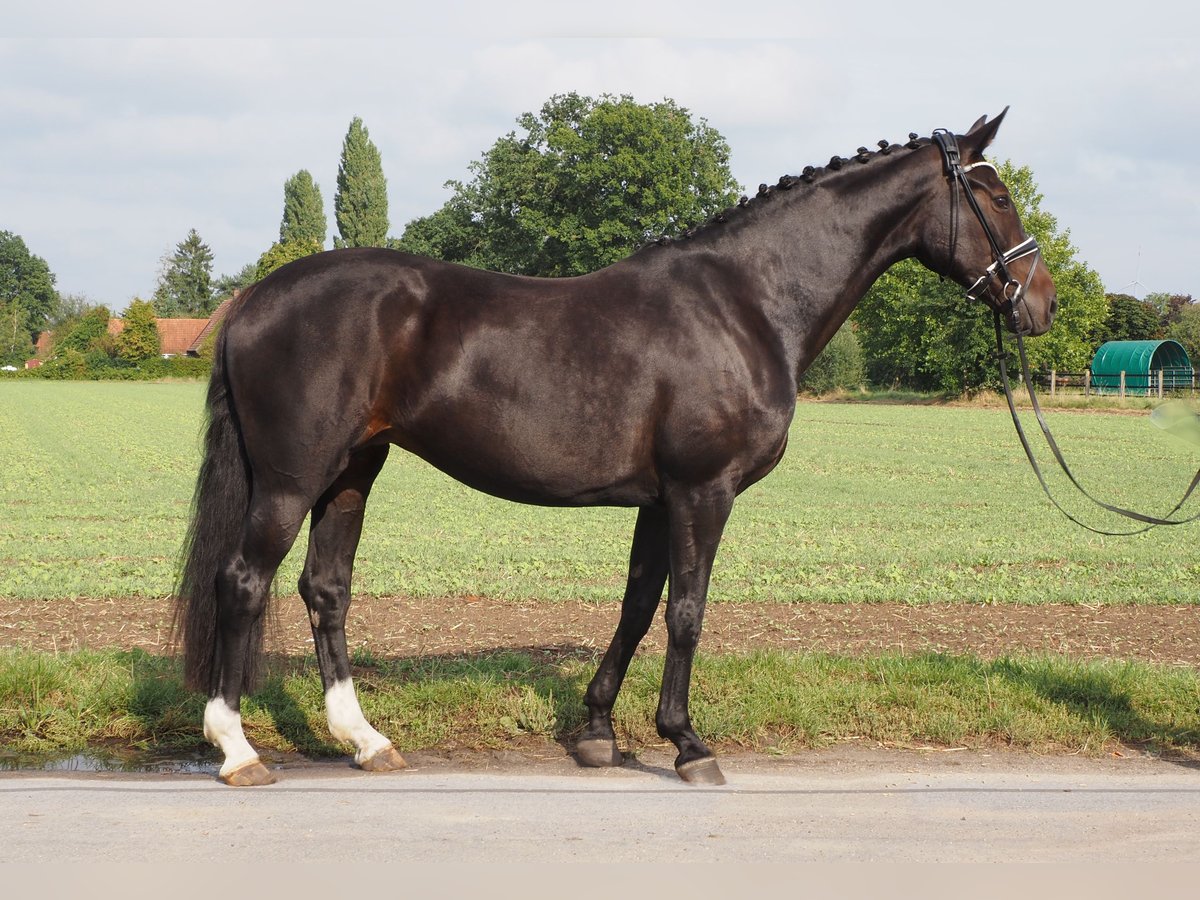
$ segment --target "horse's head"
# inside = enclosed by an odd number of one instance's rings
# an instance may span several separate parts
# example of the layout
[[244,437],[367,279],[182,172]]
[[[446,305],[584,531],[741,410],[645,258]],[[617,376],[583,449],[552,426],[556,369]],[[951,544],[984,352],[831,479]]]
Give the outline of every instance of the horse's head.
[[1004,316],[1011,331],[1028,335],[1040,335],[1049,329],[1057,309],[1056,288],[1034,239],[1026,234],[1011,197],[996,170],[982,155],[1001,125],[1007,109],[989,123],[985,115],[962,137],[941,130],[934,134],[934,143],[939,146],[948,201],[933,201],[940,236],[940,265],[933,267],[964,286],[970,299],[979,299]]

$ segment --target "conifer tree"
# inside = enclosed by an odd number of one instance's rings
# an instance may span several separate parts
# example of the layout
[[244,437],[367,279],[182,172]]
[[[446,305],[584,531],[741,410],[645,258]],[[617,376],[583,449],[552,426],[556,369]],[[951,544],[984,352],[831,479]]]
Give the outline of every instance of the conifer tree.
[[327,229],[327,222],[320,190],[308,170],[301,170],[284,183],[284,208],[279,237],[280,245],[299,241],[307,244],[316,243],[318,249],[323,248]]
[[165,258],[153,301],[154,310],[161,317],[201,317],[210,315],[215,305],[211,282],[213,255],[211,249],[203,242],[195,229],[191,229],[185,239],[177,245],[174,255]]
[[371,141],[360,117],[354,117],[344,140],[338,175],[334,206],[339,235],[334,242],[336,247],[385,246],[388,227],[386,181],[383,174],[379,151]]

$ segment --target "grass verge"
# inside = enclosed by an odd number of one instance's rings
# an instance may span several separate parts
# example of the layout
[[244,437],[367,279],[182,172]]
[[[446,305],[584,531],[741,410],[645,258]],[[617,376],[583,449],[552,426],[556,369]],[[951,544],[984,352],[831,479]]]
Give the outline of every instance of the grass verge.
[[[865,657],[761,652],[698,657],[693,682],[693,720],[699,732],[717,749],[782,754],[853,740],[898,747],[924,746],[1009,747],[1036,752],[1098,754],[1121,744],[1140,744],[1152,752],[1193,756],[1200,750],[1200,677],[1196,672],[1122,661],[1081,661],[1063,657],[1005,657],[993,660],[936,654]],[[355,658],[360,700],[368,718],[402,750],[528,748],[531,742],[569,741],[585,722],[582,695],[597,660],[578,656],[542,658],[523,653],[495,652],[456,658],[376,659],[361,653]],[[12,753],[50,757],[93,750],[192,754],[206,746],[200,733],[203,699],[183,689],[177,661],[136,651],[89,651],[59,655],[8,649],[0,653],[0,744]],[[264,687],[242,703],[247,736],[260,747],[318,757],[345,754],[326,729],[319,678],[312,660],[274,659]],[[614,714],[622,747],[659,746],[653,723],[663,658],[649,655],[635,659]]]

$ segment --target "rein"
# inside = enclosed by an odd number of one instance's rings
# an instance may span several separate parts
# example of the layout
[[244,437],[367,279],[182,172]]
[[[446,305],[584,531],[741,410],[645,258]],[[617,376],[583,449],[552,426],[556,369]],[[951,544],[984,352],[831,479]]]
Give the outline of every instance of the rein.
[[1069,520],[1091,532],[1106,536],[1129,536],[1143,533],[1161,525],[1183,525],[1200,519],[1200,513],[1180,520],[1172,518],[1190,497],[1200,483],[1200,469],[1195,475],[1181,498],[1170,511],[1161,517],[1136,512],[1098,500],[1081,485],[1069,467],[1050,430],[1034,393],[1022,336],[1018,333],[1017,342],[1022,374],[1038,424],[1057,463],[1077,490],[1092,503],[1108,511],[1146,524],[1142,527],[1126,531],[1109,531],[1096,528],[1085,523],[1065,509],[1052,494],[1027,438],[1017,412],[1007,372],[1000,314],[997,310],[993,315],[997,346],[997,357],[1004,391],[1012,420],[1025,453],[1044,492],[1057,509]]
[[[1022,447],[1043,491],[1057,509],[1070,521],[1091,532],[1106,536],[1127,536],[1140,534],[1160,525],[1183,525],[1200,519],[1200,513],[1183,519],[1172,519],[1200,484],[1200,469],[1195,475],[1182,497],[1169,512],[1160,517],[1137,512],[1098,500],[1081,485],[1069,467],[1051,432],[1035,395],[1023,341],[1024,332],[1020,325],[1019,307],[1040,258],[1040,250],[1035,238],[1029,237],[1006,252],[1002,250],[970,186],[966,173],[979,165],[994,168],[990,163],[978,162],[963,167],[956,139],[952,133],[940,128],[933,136],[942,153],[951,186],[950,259],[954,258],[957,242],[958,218],[958,192],[961,185],[970,206],[986,235],[995,261],[966,291],[967,299],[978,300],[984,288],[997,276],[1002,280],[1002,295],[1005,302],[993,309],[998,365],[1009,411]],[[1052,494],[1031,447],[1017,412],[1008,374],[1001,316],[1007,314],[1016,334],[1021,371],[1039,427],[1057,463],[1075,488],[1096,506],[1129,519],[1144,523],[1143,527],[1125,531],[1106,531],[1086,524],[1066,509]],[[1024,284],[1011,277],[1007,264],[1032,254],[1038,254],[1031,265]]]

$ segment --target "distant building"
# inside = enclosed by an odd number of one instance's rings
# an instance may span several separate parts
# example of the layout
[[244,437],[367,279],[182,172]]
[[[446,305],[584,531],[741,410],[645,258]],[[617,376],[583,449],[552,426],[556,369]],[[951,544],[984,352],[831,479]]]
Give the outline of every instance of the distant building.
[[[205,340],[224,318],[237,292],[234,296],[223,301],[208,318],[155,318],[159,342],[159,353],[166,358],[185,355],[196,357]],[[51,354],[53,347],[53,336],[49,331],[39,334],[35,347],[36,357],[25,362],[25,369],[31,369],[40,366]],[[122,318],[110,318],[107,328],[109,335],[118,336],[124,329],[125,324]]]

